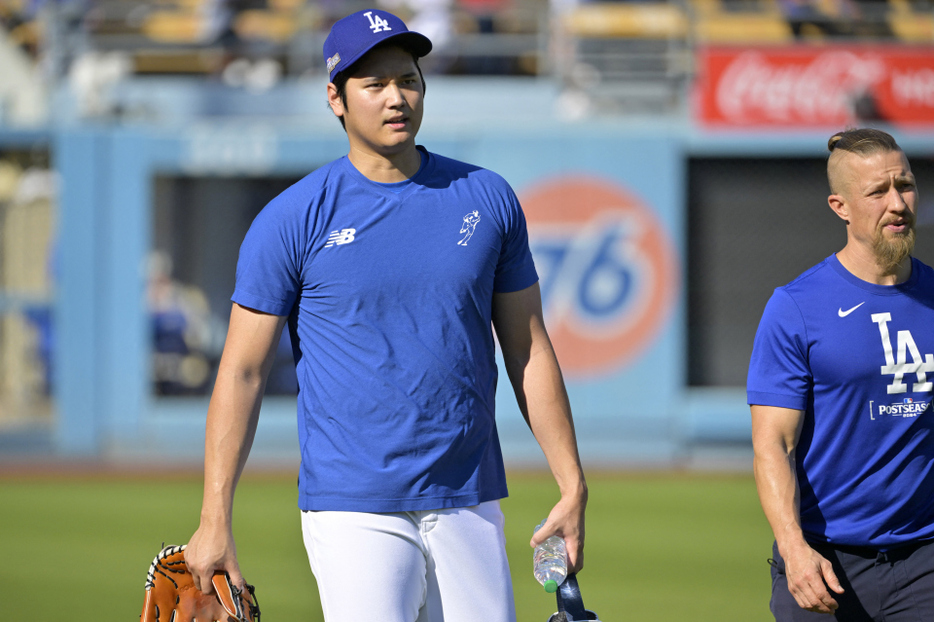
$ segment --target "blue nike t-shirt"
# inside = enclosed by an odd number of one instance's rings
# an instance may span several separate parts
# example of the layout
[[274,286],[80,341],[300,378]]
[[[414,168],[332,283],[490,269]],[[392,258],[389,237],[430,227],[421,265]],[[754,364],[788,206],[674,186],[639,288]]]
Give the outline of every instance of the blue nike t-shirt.
[[931,407],[934,384],[934,270],[913,258],[911,279],[899,285],[883,286],[865,282],[846,271],[834,254],[784,287],[776,289],[765,310],[756,335],[747,384],[748,403],[804,410],[805,418],[796,452],[802,526],[807,539],[846,545],[885,548],[934,537],[934,414]]
[[233,301],[247,308],[287,317],[299,381],[298,414],[302,462],[299,480],[299,506],[304,510],[389,512],[463,507],[506,496],[505,473],[493,412],[497,374],[491,316],[493,293],[523,290],[537,282],[524,216],[514,193],[502,177],[484,169],[432,154],[421,148],[423,167],[408,183],[388,186],[369,181],[344,157],[316,170],[268,204],[256,218],[241,247]]

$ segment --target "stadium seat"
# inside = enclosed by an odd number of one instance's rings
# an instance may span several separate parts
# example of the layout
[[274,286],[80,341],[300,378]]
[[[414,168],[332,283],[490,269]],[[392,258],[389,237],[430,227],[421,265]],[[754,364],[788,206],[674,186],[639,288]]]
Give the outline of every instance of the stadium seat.
[[928,11],[922,13],[915,10],[908,0],[888,0],[891,8],[888,18],[889,25],[896,38],[907,43],[931,43],[934,39],[934,16]]
[[295,15],[289,12],[261,10],[245,10],[238,15],[233,26],[237,35],[246,40],[264,40],[279,43],[287,42],[295,35],[298,25]]
[[220,50],[211,48],[202,50],[196,49],[151,49],[141,48],[136,50],[133,55],[133,64],[134,72],[138,74],[211,74],[216,72],[223,66],[223,55]]
[[691,6],[694,14],[693,25],[693,33],[696,41],[704,43],[786,43],[793,40],[792,32],[777,4],[770,0],[759,3],[750,3],[752,7],[748,10],[726,10],[719,0],[692,0]]
[[677,102],[677,94],[689,70],[689,43],[690,23],[683,8],[674,3],[654,2],[606,2],[579,5],[561,20],[561,32],[571,53],[559,65],[558,70],[564,82],[579,90],[577,96],[587,97],[588,105],[605,110],[658,111],[671,109]]
[[143,21],[141,30],[144,35],[155,42],[176,44],[183,43],[196,43],[201,42],[205,29],[202,17],[196,13],[177,11],[158,11],[150,14]]
[[571,35],[583,38],[615,38],[619,37],[640,38],[680,38],[686,36],[688,29],[688,20],[683,11],[676,5],[664,3],[597,3],[582,5],[567,16],[566,28]]

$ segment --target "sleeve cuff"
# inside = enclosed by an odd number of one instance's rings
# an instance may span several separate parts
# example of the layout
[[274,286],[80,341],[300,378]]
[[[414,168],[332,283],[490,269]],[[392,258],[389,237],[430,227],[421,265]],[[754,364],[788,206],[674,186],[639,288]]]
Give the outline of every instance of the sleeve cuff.
[[280,301],[273,301],[237,290],[230,299],[237,304],[260,312],[278,316],[289,316],[293,304]]
[[747,401],[748,405],[755,405],[770,406],[786,408],[797,410],[805,410],[807,405],[807,398],[803,396],[799,396],[757,391],[747,391]]

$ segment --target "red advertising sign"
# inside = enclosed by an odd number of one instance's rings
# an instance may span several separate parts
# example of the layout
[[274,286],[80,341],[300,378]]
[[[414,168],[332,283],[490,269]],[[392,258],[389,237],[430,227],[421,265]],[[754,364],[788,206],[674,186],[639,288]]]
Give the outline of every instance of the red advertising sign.
[[880,45],[839,45],[803,46],[738,48],[719,47],[703,48],[698,51],[698,79],[694,95],[694,115],[704,125],[726,127],[753,127],[772,126],[791,127],[842,126],[868,120],[878,120],[900,125],[934,125],[934,47],[904,47]]

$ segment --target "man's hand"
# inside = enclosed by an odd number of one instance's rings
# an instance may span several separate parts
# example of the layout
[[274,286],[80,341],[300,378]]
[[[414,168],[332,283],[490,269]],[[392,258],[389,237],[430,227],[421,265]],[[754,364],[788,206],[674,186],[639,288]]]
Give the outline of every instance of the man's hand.
[[841,595],[844,590],[833,570],[830,562],[805,543],[797,546],[787,554],[783,553],[788,588],[801,608],[818,613],[832,614],[839,607],[830,590]]
[[215,570],[222,570],[228,572],[232,584],[242,590],[245,586],[245,582],[241,574],[236,557],[236,549],[231,528],[217,527],[203,522],[192,537],[185,550],[185,560],[191,574],[195,587],[205,594],[210,594],[214,592],[212,578]]
[[551,511],[544,526],[533,535],[530,545],[534,548],[553,535],[558,535],[565,540],[568,557],[568,573],[577,573],[583,568],[584,554],[584,517],[586,502],[586,491],[581,495],[562,499]]

